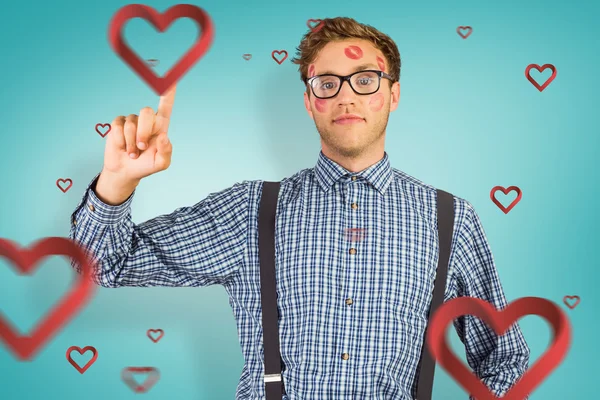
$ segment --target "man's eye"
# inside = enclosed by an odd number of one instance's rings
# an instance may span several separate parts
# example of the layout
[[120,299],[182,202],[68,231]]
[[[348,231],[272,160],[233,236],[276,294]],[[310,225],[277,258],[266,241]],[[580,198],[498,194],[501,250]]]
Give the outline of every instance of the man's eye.
[[325,89],[333,89],[335,85],[334,84],[333,82],[326,82],[322,84],[322,88]]

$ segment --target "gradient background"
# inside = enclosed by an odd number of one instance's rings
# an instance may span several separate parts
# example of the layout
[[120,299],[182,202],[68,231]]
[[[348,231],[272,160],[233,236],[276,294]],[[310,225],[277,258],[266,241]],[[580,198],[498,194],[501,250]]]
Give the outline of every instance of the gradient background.
[[[133,221],[138,223],[200,200],[245,179],[279,180],[315,164],[320,147],[318,132],[303,108],[302,86],[296,66],[289,62],[310,18],[349,16],[389,34],[398,44],[402,58],[400,106],[389,119],[386,146],[393,167],[472,202],[483,223],[509,303],[524,296],[541,296],[559,304],[569,316],[573,331],[572,346],[563,363],[532,393],[531,400],[596,399],[599,350],[596,341],[598,295],[598,182],[597,151],[599,147],[597,113],[599,46],[598,3],[590,1],[433,1],[423,2],[305,1],[293,6],[274,1],[253,2],[213,0],[195,4],[207,10],[215,24],[215,39],[209,52],[180,80],[169,134],[174,147],[172,167],[141,182],[133,203]],[[108,0],[100,2],[60,1],[46,3],[13,2],[6,10],[0,44],[6,59],[2,64],[0,171],[3,183],[0,201],[0,236],[27,246],[45,236],[68,236],[70,215],[91,179],[103,166],[104,139],[94,131],[95,123],[109,123],[117,115],[137,114],[143,106],[157,107],[159,97],[111,50],[107,38],[108,23],[115,12],[128,3]],[[234,318],[223,287],[98,289],[92,301],[29,362],[21,362],[0,344],[0,399],[125,399],[137,396],[120,379],[121,369],[130,366],[154,366],[162,372],[159,382],[143,396],[148,399],[233,399],[243,364]],[[74,275],[65,258],[47,257],[33,277],[17,276],[7,260],[0,259],[0,312],[23,332],[29,331],[69,287]],[[140,57],[160,59],[157,70],[162,74],[194,43],[197,27],[188,19],[179,20],[163,35],[139,18],[127,23],[124,36]],[[552,339],[548,325],[541,317],[529,316],[519,321],[536,361]],[[94,345],[100,355],[83,376],[64,359],[67,347]],[[557,78],[541,94],[523,75],[528,63],[556,65]],[[490,200],[490,189],[496,185],[520,187],[524,196],[507,216]],[[437,367],[433,399],[467,399],[466,393],[442,368]],[[163,328],[166,334],[156,345],[145,336],[147,328]],[[564,295],[581,295],[581,303],[572,311],[561,302]],[[291,56],[280,66],[271,57],[271,51],[286,49]],[[74,185],[66,194],[54,184],[58,178],[73,178]],[[473,34],[464,41],[455,31],[460,24],[473,26]],[[162,12],[177,2],[153,1],[146,4]],[[464,358],[460,342],[451,328],[452,347]],[[551,74],[531,71],[541,84]],[[497,195],[507,205],[517,194]],[[72,353],[82,366],[90,358]],[[254,55],[249,62],[241,57],[244,52]]]

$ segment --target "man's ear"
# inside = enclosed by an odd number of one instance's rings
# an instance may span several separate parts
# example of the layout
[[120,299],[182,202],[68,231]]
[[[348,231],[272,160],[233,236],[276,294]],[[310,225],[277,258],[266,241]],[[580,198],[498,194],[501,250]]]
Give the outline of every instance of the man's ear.
[[310,104],[310,99],[308,94],[306,90],[304,93],[304,104],[309,116],[314,120],[314,119]]
[[393,83],[390,89],[391,93],[390,102],[390,112],[395,110],[398,107],[400,95],[400,85],[399,81]]

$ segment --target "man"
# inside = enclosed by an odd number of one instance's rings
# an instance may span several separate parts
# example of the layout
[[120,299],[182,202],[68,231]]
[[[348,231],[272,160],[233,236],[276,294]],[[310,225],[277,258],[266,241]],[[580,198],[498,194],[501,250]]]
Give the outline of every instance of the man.
[[[400,94],[400,54],[391,37],[349,18],[324,19],[320,28],[306,34],[298,48],[299,56],[294,60],[306,85],[304,104],[321,137],[322,148],[314,168],[305,169],[281,181],[276,220],[276,287],[285,400],[414,399],[417,373],[438,259],[436,204],[436,189],[390,166],[384,143],[389,113],[397,108]],[[230,297],[245,361],[235,399],[265,399],[258,239],[258,211],[263,181],[241,181],[194,204],[136,225],[131,219],[130,206],[139,180],[170,166],[172,147],[167,134],[176,88],[172,88],[160,98],[157,112],[145,107],[138,115],[116,117],[107,138],[103,170],[93,180],[72,216],[71,237],[89,250],[96,259],[95,282],[105,287],[142,286],[194,286],[223,285]],[[454,196],[455,211],[454,230],[445,300],[461,296],[479,297],[501,309],[507,305],[481,221],[469,201]],[[527,369],[530,353],[517,323],[500,338],[479,319],[465,316],[455,321],[455,329],[464,343],[469,365],[496,395],[504,394]]]

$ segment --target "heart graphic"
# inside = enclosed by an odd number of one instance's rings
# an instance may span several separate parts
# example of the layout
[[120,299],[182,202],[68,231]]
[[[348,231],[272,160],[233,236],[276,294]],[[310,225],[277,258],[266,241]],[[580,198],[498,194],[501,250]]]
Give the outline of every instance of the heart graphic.
[[[64,193],[66,193],[71,187],[73,183],[71,179],[70,178],[64,179],[61,178],[56,181],[57,188],[58,187]],[[61,184],[63,184],[67,183],[68,181],[68,185],[65,187],[61,186]]]
[[[98,354],[95,348],[91,346],[87,346],[82,349],[77,346],[72,346],[67,349],[66,356],[68,361],[82,374],[96,361]],[[92,351],[93,355],[91,359],[88,361],[84,367],[81,367],[72,359],[70,354],[73,350],[77,350],[81,355],[88,351]]]
[[250,60],[252,57],[252,55],[248,53],[244,54],[241,56],[246,60]]
[[523,375],[504,395],[501,400],[522,400],[532,392],[563,360],[569,348],[571,339],[571,330],[567,317],[559,307],[551,301],[537,297],[528,297],[520,298],[510,304],[502,311],[497,311],[494,306],[480,299],[469,297],[459,297],[444,303],[433,315],[427,335],[427,344],[432,355],[443,368],[471,395],[479,400],[493,400],[497,399],[480,379],[468,369],[464,363],[451,351],[445,334],[450,324],[457,318],[464,315],[471,315],[480,318],[493,328],[497,335],[502,335],[519,319],[528,315],[535,315],[540,316],[549,322],[553,330],[553,341],[550,347]]
[[324,25],[324,22],[320,19],[308,19],[306,25],[307,23],[307,27],[314,33],[314,32],[318,32]]
[[[136,393],[144,393],[148,391],[156,382],[160,376],[158,369],[151,367],[128,367],[123,370],[121,376],[123,381]],[[143,384],[139,385],[138,384],[133,377],[133,373],[149,373],[146,379]]]
[[159,64],[159,60],[157,59],[150,59],[146,60],[149,66],[154,67],[158,65]]
[[357,242],[363,240],[365,236],[366,228],[347,228],[345,231],[346,240],[353,242]]
[[[574,296],[564,296],[563,301],[570,309],[573,309],[578,305],[580,301],[580,297],[576,295]],[[575,302],[573,304],[569,303],[569,300],[575,300]]]
[[[160,96],[165,92],[176,82],[207,52],[212,43],[214,35],[213,22],[207,13],[201,8],[188,4],[178,4],[170,8],[162,15],[152,8],[141,4],[130,4],[119,9],[110,22],[109,31],[109,41],[114,51]],[[140,17],[154,25],[162,33],[177,19],[186,17],[195,21],[201,29],[201,34],[194,45],[162,78],[157,76],[150,68],[147,63],[142,61],[138,55],[128,46],[122,36],[124,23],[135,17]]]
[[[491,200],[506,214],[520,201],[522,197],[522,193],[520,189],[516,186],[511,186],[505,189],[504,187],[500,186],[495,186],[490,193]],[[499,190],[502,191],[506,196],[510,191],[514,190],[517,192],[517,196],[508,207],[505,208],[495,197],[495,193]]]
[[[164,331],[161,329],[149,329],[147,332],[147,336],[153,341],[156,343],[164,336]],[[156,339],[153,337],[152,337],[151,333],[157,333],[155,332],[160,332],[160,334]]]
[[[527,66],[525,71],[525,75],[528,80],[541,92],[555,79],[557,72],[556,68],[551,64],[545,64],[541,67],[536,64],[531,64]],[[544,84],[540,86],[530,75],[530,71],[533,67],[541,73],[548,68],[552,71],[552,75],[546,80]]]
[[[457,29],[457,33],[464,39],[466,39],[472,32],[472,27],[470,26],[459,26]],[[462,30],[466,30],[469,32],[463,35]]]
[[15,243],[0,237],[0,255],[12,261],[17,269],[17,273],[30,275],[42,259],[51,255],[61,255],[68,256],[79,264],[82,273],[76,275],[75,285],[33,330],[30,335],[19,336],[13,326],[0,315],[0,337],[12,352],[22,360],[31,360],[32,356],[57,333],[59,329],[68,323],[71,318],[82,309],[90,299],[96,287],[90,278],[93,266],[82,248],[70,239],[61,237],[47,237],[38,241],[29,249],[19,249]]
[[[103,137],[104,137],[109,133],[111,129],[111,125],[107,123],[106,124],[102,124],[98,123],[95,127],[96,132]],[[105,133],[100,132],[100,128],[106,128],[104,127],[108,127],[108,128]]]
[[[281,65],[286,58],[287,60],[288,55],[287,51],[283,50],[278,51],[274,50],[272,53],[272,57],[277,63]],[[278,60],[275,55],[276,53],[279,54],[283,53],[285,54],[281,61]]]

